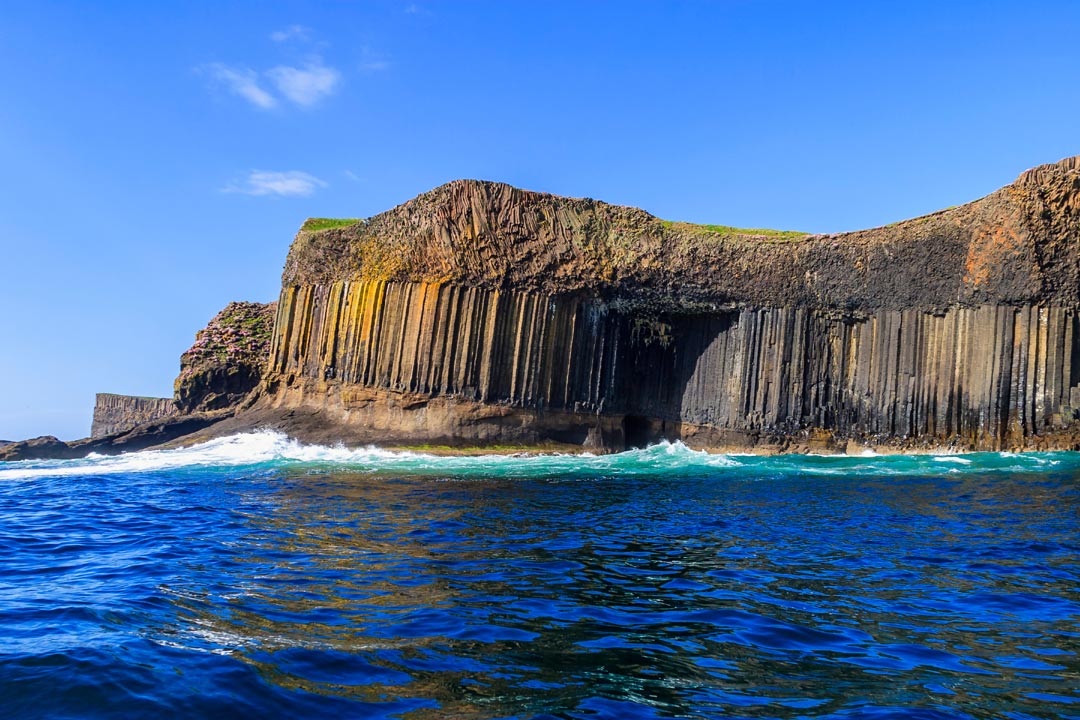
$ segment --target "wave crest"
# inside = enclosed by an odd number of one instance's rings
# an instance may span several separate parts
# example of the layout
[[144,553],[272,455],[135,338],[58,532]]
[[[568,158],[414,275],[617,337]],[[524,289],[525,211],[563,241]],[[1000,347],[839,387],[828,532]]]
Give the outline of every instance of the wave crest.
[[857,475],[880,476],[929,475],[968,473],[1044,471],[1062,466],[1080,467],[1080,453],[978,453],[967,455],[780,456],[728,455],[692,450],[677,440],[609,455],[528,453],[446,456],[414,451],[304,444],[276,431],[263,430],[232,435],[184,448],[135,452],[114,456],[93,455],[76,460],[0,462],[0,481],[61,476],[103,476],[183,470],[230,469],[244,467],[313,467],[355,472],[463,478],[586,478],[628,476],[682,477],[719,474],[755,478],[798,475],[844,476]]

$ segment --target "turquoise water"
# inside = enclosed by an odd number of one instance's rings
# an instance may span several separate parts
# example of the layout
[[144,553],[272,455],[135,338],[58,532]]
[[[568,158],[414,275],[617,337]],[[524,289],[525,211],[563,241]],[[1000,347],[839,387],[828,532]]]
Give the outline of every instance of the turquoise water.
[[195,448],[73,461],[0,463],[0,717],[497,717],[1080,718],[1080,455],[1072,453],[865,457],[763,457],[706,455],[675,444],[607,456],[434,457],[422,454],[303,446],[267,432],[222,439]]

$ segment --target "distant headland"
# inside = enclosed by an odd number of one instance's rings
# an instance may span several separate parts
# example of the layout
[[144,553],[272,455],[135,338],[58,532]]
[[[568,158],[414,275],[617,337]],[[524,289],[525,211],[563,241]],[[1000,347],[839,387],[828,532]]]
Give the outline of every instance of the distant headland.
[[522,190],[494,182],[456,180],[369,219],[310,219],[300,228],[287,257],[277,304],[233,303],[215,317],[183,356],[173,399],[98,395],[91,438],[68,443],[49,437],[0,445],[0,460],[78,456],[176,445],[260,427],[277,429],[304,441],[378,445],[619,450],[665,439],[713,450],[790,451],[1076,449],[1080,440],[1080,157],[1028,170],[1012,184],[971,203],[880,228],[829,235],[668,222],[639,209]]

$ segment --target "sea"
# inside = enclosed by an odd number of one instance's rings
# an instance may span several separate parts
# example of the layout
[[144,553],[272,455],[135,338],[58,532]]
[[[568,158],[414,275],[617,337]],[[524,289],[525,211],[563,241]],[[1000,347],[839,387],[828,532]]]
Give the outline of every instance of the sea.
[[767,457],[707,454],[669,443],[611,455],[491,455],[464,457],[299,444],[278,433],[235,435],[189,448],[73,460],[0,463],[0,718],[1080,718],[1080,453]]

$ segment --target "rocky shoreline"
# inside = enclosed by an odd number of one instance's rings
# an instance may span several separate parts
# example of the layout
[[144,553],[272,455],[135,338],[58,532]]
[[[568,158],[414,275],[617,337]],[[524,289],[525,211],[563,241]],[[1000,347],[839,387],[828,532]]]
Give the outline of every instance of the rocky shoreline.
[[[301,443],[355,448],[374,446],[389,450],[420,452],[439,456],[600,453],[618,452],[635,446],[618,447],[550,441],[514,442],[496,439],[482,443],[450,437],[433,437],[406,441],[390,439],[369,429],[335,421],[316,409],[250,409],[238,411],[234,409],[172,416],[101,437],[65,442],[51,436],[0,444],[0,461],[9,461],[83,458],[91,454],[109,455],[146,450],[161,450],[186,447],[245,432],[266,430],[280,432]],[[808,431],[793,435],[724,434],[706,431],[677,438],[691,449],[718,454],[746,454],[767,456],[785,454],[843,455],[849,456],[906,454],[917,455],[947,455],[987,451],[977,446],[957,442],[937,443],[909,439],[839,438],[828,432]],[[1000,448],[1007,452],[1080,450],[1080,428],[1070,428],[1066,431],[1029,437],[1024,444]]]

